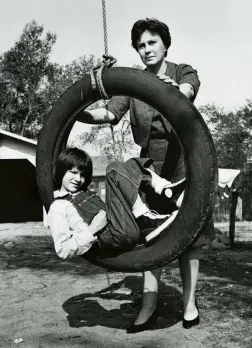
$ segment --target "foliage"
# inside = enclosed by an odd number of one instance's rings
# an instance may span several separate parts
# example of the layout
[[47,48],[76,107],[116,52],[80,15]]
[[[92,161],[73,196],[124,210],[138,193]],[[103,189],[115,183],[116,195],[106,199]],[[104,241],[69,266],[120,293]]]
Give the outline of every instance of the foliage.
[[43,103],[42,115],[44,119],[56,101],[63,92],[75,82],[83,77],[83,75],[98,63],[95,59],[93,55],[89,56],[90,57],[83,56],[69,64],[64,66],[61,66],[55,62],[52,66],[51,73],[48,77],[48,79],[43,90],[40,94],[41,99],[41,103]]
[[84,56],[65,66],[60,65],[49,61],[51,51],[56,41],[56,35],[49,32],[45,33],[43,27],[32,21],[26,25],[20,37],[11,49],[3,54],[0,58],[0,119],[1,127],[13,132],[27,137],[36,139],[44,119],[57,99],[69,86],[82,77],[84,73],[98,63],[93,56],[88,57]]
[[240,175],[236,178],[233,184],[236,189],[243,198],[243,218],[250,220],[252,219],[252,200],[251,196],[252,188],[252,119],[252,104],[251,100],[247,100],[246,105],[233,112],[227,112],[213,104],[207,105],[200,108],[201,113],[205,115],[214,140],[219,163],[219,167],[231,169],[240,169],[241,171]]
[[43,36],[43,26],[38,25],[34,20],[26,25],[19,39],[12,48],[1,56],[0,63],[0,80],[1,90],[0,109],[1,123],[5,123],[10,131],[23,135],[34,138],[37,131],[37,127],[39,122],[41,107],[41,102],[39,93],[43,89],[45,82],[53,67],[49,60],[50,53],[56,41],[56,35],[48,32]]
[[251,156],[252,146],[252,103],[248,100],[245,106],[242,107],[236,111],[231,112],[227,112],[223,109],[211,104],[206,105],[200,108],[200,111],[206,118],[214,140],[220,167],[232,169],[243,169],[247,159]]
[[[76,140],[71,144],[73,145],[77,141],[80,147],[84,147],[87,144],[92,144],[93,148],[98,151],[103,155],[108,156],[112,156],[117,160],[123,160],[124,155],[130,155],[136,152],[136,146],[134,143],[131,132],[129,115],[126,115],[116,126],[105,124],[97,125],[92,127],[89,133],[86,132],[78,136]],[[99,107],[103,106],[100,102]]]

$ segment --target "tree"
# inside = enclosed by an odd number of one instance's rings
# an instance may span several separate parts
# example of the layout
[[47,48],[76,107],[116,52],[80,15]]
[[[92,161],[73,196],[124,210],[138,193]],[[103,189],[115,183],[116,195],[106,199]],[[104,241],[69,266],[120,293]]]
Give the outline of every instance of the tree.
[[252,103],[248,99],[246,105],[233,112],[228,112],[223,109],[212,104],[210,104],[200,107],[200,111],[206,118],[207,123],[211,130],[217,153],[219,165],[219,167],[234,169],[243,169],[248,157],[251,155],[252,147]]
[[12,131],[12,125],[15,119],[14,117],[15,117],[17,106],[17,95],[16,90],[8,80],[7,75],[1,71],[1,67],[2,65],[0,60],[0,115],[1,127],[5,128],[5,125],[8,124],[8,129],[11,133]]
[[63,67],[56,63],[49,62],[50,54],[56,41],[56,35],[49,32],[45,33],[43,27],[33,21],[26,25],[20,38],[10,50],[3,54],[0,58],[0,121],[3,128],[7,128],[9,131],[32,138],[36,138],[46,116],[60,95],[71,85],[99,62],[92,55],[88,57],[84,56]]
[[[87,132],[79,135],[70,145],[74,145],[78,144],[78,146],[83,147],[87,144],[90,144],[103,155],[110,157],[111,156],[117,160],[122,161],[125,155],[131,155],[135,153],[138,149],[133,140],[130,124],[129,113],[119,122],[119,124],[115,126],[107,124],[103,124],[92,127],[89,133]],[[102,107],[102,101],[94,107]]]
[[75,60],[71,63],[61,67],[58,63],[51,64],[50,69],[47,80],[42,91],[40,91],[39,95],[41,104],[43,105],[42,109],[43,118],[47,115],[54,104],[61,94],[70,86],[76,81],[82,78],[84,74],[88,71],[93,67],[98,64],[99,61],[95,59],[93,55],[81,57]]
[[39,119],[41,107],[39,92],[44,88],[48,76],[52,74],[53,64],[49,62],[49,58],[52,48],[56,41],[56,35],[48,32],[43,36],[43,26],[38,25],[34,20],[26,25],[20,38],[10,50],[3,54],[0,60],[1,78],[0,82],[2,93],[0,105],[1,121],[7,125],[11,131],[19,134],[34,138],[38,130]]
[[235,186],[236,190],[232,195],[230,202],[231,207],[230,224],[230,233],[231,241],[234,241],[235,214],[238,196],[239,193],[243,199],[243,217],[247,220],[252,220],[252,198],[251,194],[252,190],[252,168],[251,164],[252,150],[252,100],[247,100],[246,104],[235,111],[231,112],[227,112],[213,104],[209,104],[200,108],[201,113],[205,115],[208,124],[211,129],[216,148],[219,165],[219,167],[234,169],[240,169],[241,173],[236,180]]

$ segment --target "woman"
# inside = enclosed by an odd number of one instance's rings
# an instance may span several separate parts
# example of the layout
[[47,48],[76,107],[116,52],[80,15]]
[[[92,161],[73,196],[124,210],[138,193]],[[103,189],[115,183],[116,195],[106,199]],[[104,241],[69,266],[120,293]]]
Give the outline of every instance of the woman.
[[[129,110],[134,141],[141,146],[141,157],[149,157],[154,159],[154,169],[160,176],[172,181],[177,181],[185,176],[185,168],[180,145],[168,121],[157,111],[143,102],[127,96],[116,96],[111,99],[108,105],[108,109],[97,109],[80,114],[77,119],[86,123],[106,123],[117,124],[124,114]],[[169,30],[166,24],[156,19],[139,20],[133,26],[131,33],[132,45],[138,53],[148,72],[155,74],[166,83],[170,83],[193,102],[196,97],[200,84],[196,70],[186,64],[175,64],[165,60],[171,41]],[[183,303],[184,307],[183,328],[189,328],[199,323],[199,314],[195,297],[195,293],[199,269],[199,260],[202,247],[209,243],[214,237],[213,223],[211,222],[195,245],[182,254],[179,258],[179,264],[183,287]],[[151,329],[156,318],[156,311],[158,288],[162,269],[144,272],[143,306],[135,321],[127,331],[131,333]],[[162,213],[163,204],[152,194],[148,194],[146,199],[151,208],[155,209]],[[169,167],[163,164],[169,159]],[[171,205],[169,209],[175,209]]]

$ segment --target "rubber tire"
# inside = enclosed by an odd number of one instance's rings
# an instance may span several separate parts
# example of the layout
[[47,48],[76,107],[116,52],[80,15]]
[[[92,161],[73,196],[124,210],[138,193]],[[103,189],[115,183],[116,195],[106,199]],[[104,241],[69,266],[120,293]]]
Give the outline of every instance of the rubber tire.
[[[104,87],[109,96],[126,95],[142,100],[157,109],[162,115],[168,119],[180,140],[184,153],[187,175],[187,187],[182,205],[174,222],[151,244],[147,246],[137,246],[133,250],[122,253],[110,252],[93,248],[82,256],[92,263],[111,270],[126,272],[136,272],[148,270],[163,266],[177,258],[180,254],[198,238],[211,218],[214,204],[214,198],[217,185],[217,162],[214,144],[210,133],[201,115],[192,103],[178,90],[172,86],[160,81],[155,75],[138,69],[117,67],[104,70],[102,78]],[[47,117],[41,130],[37,148],[36,164],[37,168],[37,181],[41,198],[47,212],[53,200],[52,168],[59,153],[65,146],[68,135],[76,118],[76,114],[81,110],[99,99],[98,93],[92,89],[89,75],[85,75],[82,79],[73,84],[60,97]]]

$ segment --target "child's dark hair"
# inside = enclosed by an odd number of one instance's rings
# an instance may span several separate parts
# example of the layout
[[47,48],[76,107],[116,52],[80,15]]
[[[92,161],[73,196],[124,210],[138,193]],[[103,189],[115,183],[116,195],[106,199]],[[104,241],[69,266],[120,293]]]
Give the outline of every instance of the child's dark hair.
[[170,47],[171,43],[171,38],[168,26],[164,23],[154,18],[145,18],[147,19],[139,20],[134,23],[134,24],[131,31],[131,35],[132,45],[135,50],[138,51],[138,40],[139,42],[141,36],[146,30],[159,35],[161,38],[167,50]]
[[59,189],[61,186],[63,178],[66,172],[71,169],[75,167],[84,175],[85,181],[82,187],[82,190],[85,191],[91,183],[92,179],[93,171],[93,167],[91,157],[83,150],[73,147],[75,148],[68,148],[62,151],[58,157],[55,165],[54,172],[54,189]]

